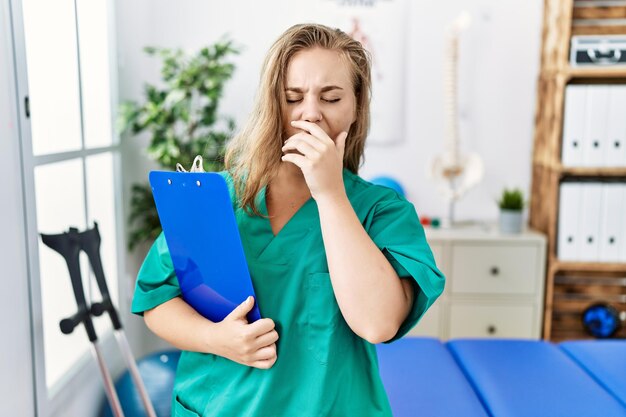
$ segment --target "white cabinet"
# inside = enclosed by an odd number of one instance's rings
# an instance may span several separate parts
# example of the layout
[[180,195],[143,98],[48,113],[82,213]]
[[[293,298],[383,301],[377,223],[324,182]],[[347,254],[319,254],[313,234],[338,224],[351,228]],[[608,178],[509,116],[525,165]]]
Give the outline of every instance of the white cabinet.
[[541,335],[544,295],[546,241],[544,236],[534,231],[526,231],[518,235],[500,234],[495,226],[473,227],[450,229],[436,229],[426,228],[426,234],[438,266],[446,276],[446,284],[444,292],[419,323],[409,334],[415,336],[432,336],[444,339],[468,337],[495,337],[539,339]]

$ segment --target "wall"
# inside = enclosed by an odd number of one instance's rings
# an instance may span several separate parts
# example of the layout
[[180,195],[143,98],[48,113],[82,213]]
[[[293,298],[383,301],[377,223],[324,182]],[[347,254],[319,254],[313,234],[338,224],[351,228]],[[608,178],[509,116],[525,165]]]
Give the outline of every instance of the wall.
[[[368,145],[361,174],[365,178],[387,173],[399,179],[421,215],[444,216],[447,209],[436,187],[425,175],[431,159],[443,150],[444,123],[443,72],[445,27],[464,10],[473,16],[472,26],[466,31],[461,44],[459,110],[462,148],[477,152],[482,156],[485,167],[485,179],[459,202],[456,209],[457,219],[494,220],[497,215],[496,200],[503,186],[516,186],[529,193],[534,112],[540,45],[542,0],[448,0],[444,2],[432,0],[407,1],[408,13],[406,88],[407,99],[404,113],[405,139],[394,146]],[[278,35],[293,23],[307,21],[307,14],[316,3],[310,0],[232,0],[228,2],[181,0],[174,2],[163,0],[136,0],[118,3],[118,51],[120,99],[140,100],[143,82],[156,83],[159,78],[158,61],[146,56],[141,49],[146,45],[183,48],[192,52],[227,33],[246,49],[236,58],[237,72],[227,86],[221,109],[222,113],[234,116],[240,126],[250,110],[264,53]],[[124,145],[126,193],[132,182],[146,180],[148,171],[154,167],[145,156],[147,136],[125,141]],[[136,273],[144,248],[129,264],[129,275]]]
[[[409,2],[408,64],[406,84],[408,99],[405,117],[405,141],[392,147],[368,146],[362,176],[367,177],[387,172],[399,178],[422,214],[444,215],[444,204],[435,187],[424,175],[429,162],[443,147],[444,122],[443,99],[443,55],[445,26],[466,9],[473,17],[472,25],[465,33],[461,48],[460,91],[461,138],[464,148],[478,152],[483,158],[486,170],[484,181],[458,204],[458,217],[469,219],[491,219],[498,215],[494,201],[503,186],[518,186],[529,192],[536,80],[539,58],[542,1],[448,0],[448,1],[421,0]],[[222,106],[222,113],[233,115],[240,124],[250,110],[263,55],[273,40],[292,23],[306,20],[306,10],[312,2],[301,0],[284,0],[209,2],[182,0],[175,3],[160,0],[150,1],[119,2],[118,9],[118,28],[121,99],[140,99],[142,83],[158,81],[158,62],[142,53],[141,48],[146,45],[181,47],[193,51],[227,33],[246,48],[236,61],[238,65],[236,75],[227,87]],[[145,143],[137,140],[130,148],[127,160],[131,179],[145,178],[149,165],[141,152]]]
[[28,282],[27,277],[27,261],[22,190],[20,145],[15,92],[15,80],[9,4],[8,0],[1,0],[0,5],[0,174],[2,179],[3,202],[0,206],[0,251],[3,269],[2,288],[4,296],[0,308],[0,324],[2,328],[2,343],[0,350],[0,416],[28,416],[34,414],[33,370],[32,365]]

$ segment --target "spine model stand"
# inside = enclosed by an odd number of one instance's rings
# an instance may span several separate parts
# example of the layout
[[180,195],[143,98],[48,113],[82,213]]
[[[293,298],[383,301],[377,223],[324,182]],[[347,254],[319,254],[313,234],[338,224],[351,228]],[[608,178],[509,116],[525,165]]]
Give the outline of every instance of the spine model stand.
[[[103,270],[100,255],[100,246],[101,240],[97,223],[94,222],[94,228],[81,232],[74,228],[70,228],[68,232],[54,235],[41,234],[43,243],[63,256],[67,264],[78,310],[75,314],[60,321],[60,328],[63,334],[71,334],[79,324],[83,324],[91,345],[91,350],[98,364],[102,376],[107,397],[115,416],[120,417],[124,415],[109,372],[106,367],[102,353],[98,345],[98,339],[91,316],[99,316],[107,312],[111,320],[117,342],[141,397],[144,406],[149,417],[157,417],[140,375],[116,310],[111,300]],[[86,300],[82,282],[79,260],[80,251],[85,251],[88,258],[103,300],[89,305]]]
[[451,228],[454,224],[454,203],[461,198],[464,193],[482,180],[484,171],[482,160],[477,153],[461,153],[460,148],[457,111],[458,105],[458,66],[459,36],[470,24],[471,19],[468,13],[462,13],[446,31],[446,46],[444,68],[444,101],[446,121],[445,131],[444,152],[431,160],[429,177],[434,180],[448,205],[448,212],[443,221],[442,226]]

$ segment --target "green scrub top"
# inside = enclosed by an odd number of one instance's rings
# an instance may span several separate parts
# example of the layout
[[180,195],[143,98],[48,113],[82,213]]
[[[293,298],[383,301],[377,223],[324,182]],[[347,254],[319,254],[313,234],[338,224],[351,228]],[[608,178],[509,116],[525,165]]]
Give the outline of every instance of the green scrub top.
[[[343,318],[333,292],[322,238],[317,205],[314,199],[309,199],[275,237],[268,218],[248,214],[236,205],[231,176],[222,172],[229,185],[241,238],[262,317],[274,320],[279,337],[277,344],[277,360],[272,368],[264,370],[246,366],[216,355],[183,351],[179,363],[175,380],[172,415],[176,417],[324,417],[390,417],[392,413],[379,373],[375,346],[355,334]],[[399,339],[414,326],[443,290],[445,277],[437,268],[413,205],[391,189],[369,183],[344,168],[343,177],[347,195],[365,230],[391,263],[400,278],[415,280],[415,300],[411,311],[394,338],[386,343]],[[162,233],[150,250],[139,272],[131,312],[139,314],[181,294],[165,240]],[[260,212],[267,216],[264,188],[257,199]]]

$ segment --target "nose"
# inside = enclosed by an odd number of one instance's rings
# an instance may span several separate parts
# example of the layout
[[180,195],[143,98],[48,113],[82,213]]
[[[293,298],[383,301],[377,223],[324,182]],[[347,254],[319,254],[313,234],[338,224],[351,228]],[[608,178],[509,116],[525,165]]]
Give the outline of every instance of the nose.
[[317,123],[321,121],[323,117],[319,104],[316,99],[312,99],[307,100],[303,103],[302,118],[304,120],[313,123]]

